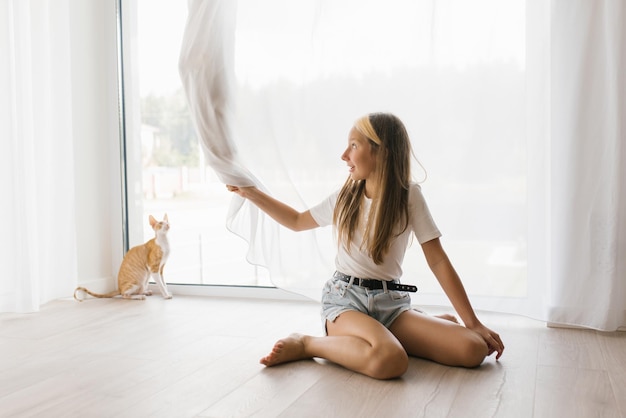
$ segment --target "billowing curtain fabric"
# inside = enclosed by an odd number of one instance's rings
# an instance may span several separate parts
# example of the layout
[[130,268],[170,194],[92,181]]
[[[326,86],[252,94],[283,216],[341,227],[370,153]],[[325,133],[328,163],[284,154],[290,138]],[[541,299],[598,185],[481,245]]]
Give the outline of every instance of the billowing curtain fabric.
[[74,182],[71,107],[70,41],[69,24],[70,11],[68,2],[63,0],[52,2],[41,0],[9,0],[0,2],[0,49],[2,58],[0,64],[0,124],[2,135],[2,151],[0,155],[0,188],[2,199],[0,214],[3,224],[0,240],[0,312],[30,312],[38,310],[40,305],[50,300],[70,294],[76,282],[76,251],[74,219]]
[[181,51],[179,67],[182,81],[191,110],[195,116],[194,120],[209,165],[215,170],[219,177],[225,184],[256,185],[253,175],[240,164],[234,139],[232,135],[233,104],[232,89],[234,71],[233,64],[234,42],[234,29],[237,2],[189,0],[190,12]]
[[[624,90],[623,45],[624,9],[618,2],[469,1],[335,1],[243,0],[191,0],[179,68],[206,156],[224,183],[255,184],[300,210],[312,206],[341,186],[348,173],[340,159],[352,121],[367,112],[392,111],[406,123],[423,170],[415,163],[415,174],[443,236],[443,244],[462,277],[475,308],[517,313],[555,322],[611,329],[624,325],[624,268],[619,256],[624,243],[623,137]],[[334,244],[330,228],[304,233],[288,232],[248,203],[234,195],[226,226],[249,242],[248,261],[267,267],[276,286],[318,299],[322,284],[333,271]],[[421,291],[412,298],[415,305],[449,304],[426,266],[419,245],[415,242],[405,257],[403,281],[417,284]]]
[[577,1],[555,0],[552,8],[551,135],[550,148],[551,162],[550,180],[551,196],[551,294],[548,320],[557,323],[572,324],[611,330],[626,326],[626,6],[623,1]]
[[[179,68],[182,82],[202,147],[208,163],[225,184],[244,186],[254,185],[271,194],[253,174],[242,165],[237,148],[238,140],[233,136],[234,56],[234,44],[237,1],[215,1],[189,0],[189,14],[180,54]],[[227,218],[227,228],[250,243],[247,260],[253,264],[267,267],[276,286],[318,299],[321,285],[331,269],[330,260],[319,262],[314,255],[319,251],[314,232],[295,234],[282,228],[254,205],[234,194]],[[320,274],[311,273],[317,269],[324,265],[328,267]],[[257,164],[266,165],[270,161],[257,159]],[[260,138],[247,138],[258,142]]]

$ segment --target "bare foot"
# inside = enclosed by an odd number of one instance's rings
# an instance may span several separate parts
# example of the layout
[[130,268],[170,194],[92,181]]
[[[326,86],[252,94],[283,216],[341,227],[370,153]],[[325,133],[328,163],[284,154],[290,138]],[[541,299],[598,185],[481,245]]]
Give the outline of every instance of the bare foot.
[[310,358],[310,357],[305,354],[304,341],[305,336],[300,334],[291,334],[291,335],[276,342],[269,355],[261,358],[260,363],[269,367],[288,362]]
[[458,323],[459,323],[457,319],[454,315],[448,314],[442,314],[440,315],[436,315],[436,317],[453,322]]

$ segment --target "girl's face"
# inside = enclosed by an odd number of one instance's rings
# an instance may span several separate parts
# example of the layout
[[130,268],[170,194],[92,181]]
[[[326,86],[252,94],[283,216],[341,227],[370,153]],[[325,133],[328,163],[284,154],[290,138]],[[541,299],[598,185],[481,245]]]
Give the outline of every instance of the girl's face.
[[352,128],[349,134],[348,141],[348,146],[340,158],[347,163],[352,180],[363,180],[374,179],[373,175],[376,169],[376,159],[370,143],[368,139],[354,128]]

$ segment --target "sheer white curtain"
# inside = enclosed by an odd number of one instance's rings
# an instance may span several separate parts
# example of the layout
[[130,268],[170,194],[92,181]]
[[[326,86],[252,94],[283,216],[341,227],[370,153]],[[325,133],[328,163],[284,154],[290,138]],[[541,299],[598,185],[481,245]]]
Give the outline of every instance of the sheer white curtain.
[[[417,156],[429,175],[422,188],[443,236],[443,242],[464,281],[476,308],[518,313],[555,322],[609,329],[624,325],[623,262],[618,259],[624,240],[622,168],[620,109],[623,115],[623,66],[619,32],[624,25],[623,9],[618,2],[575,3],[570,11],[559,2],[525,1],[335,1],[239,0],[236,9],[231,1],[190,1],[190,18],[181,58],[182,80],[206,77],[199,92],[187,81],[186,90],[194,107],[196,122],[200,127],[218,119],[229,127],[223,134],[200,135],[206,152],[219,157],[220,149],[239,150],[228,155],[263,181],[268,192],[302,210],[315,204],[341,185],[347,174],[341,156],[352,121],[363,114],[375,111],[394,112],[407,124]],[[333,270],[334,247],[330,229],[296,234],[279,227],[251,205],[234,197],[227,225],[250,242],[249,261],[268,267],[275,285],[318,299],[321,286]],[[406,254],[404,280],[421,288],[413,300],[416,305],[449,304],[427,268],[417,243]],[[223,24],[191,52],[189,37],[200,36],[199,26],[217,20]],[[591,138],[576,130],[584,119],[587,132],[595,132],[603,153],[586,160]],[[572,44],[567,30],[590,43],[580,54],[572,52],[584,42]],[[218,164],[215,168],[225,179],[240,172]],[[415,178],[422,181],[426,174],[415,164]],[[600,166],[604,154],[612,157],[610,167]],[[603,174],[589,180],[589,166]],[[595,101],[588,104],[584,95],[593,90]],[[591,231],[599,236],[581,246]],[[590,293],[583,284],[602,285]],[[245,183],[260,183],[256,178],[245,177]],[[228,83],[218,85],[220,71]],[[600,53],[591,39],[601,43]],[[583,71],[570,72],[572,64]]]
[[551,89],[550,192],[551,208],[550,219],[551,267],[550,272],[551,294],[548,319],[553,322],[579,325],[610,330],[626,326],[626,6],[623,1],[575,1],[557,0],[553,2],[552,16]]
[[50,300],[70,294],[76,282],[76,251],[74,218],[73,145],[71,118],[71,95],[69,11],[69,1],[21,0],[3,0],[0,4],[0,47],[2,58],[0,65],[0,125],[2,132],[2,152],[0,156],[0,188],[2,196],[0,214],[3,224],[0,240],[0,312],[30,312],[38,310],[40,305]]

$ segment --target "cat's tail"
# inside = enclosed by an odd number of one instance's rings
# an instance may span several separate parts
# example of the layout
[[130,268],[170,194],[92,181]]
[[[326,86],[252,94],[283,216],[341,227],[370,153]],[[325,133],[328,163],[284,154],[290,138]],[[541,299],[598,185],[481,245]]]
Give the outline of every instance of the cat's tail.
[[84,299],[79,298],[77,295],[79,290],[94,297],[99,298],[111,298],[115,296],[117,296],[121,294],[118,289],[105,294],[100,294],[92,292],[86,288],[84,287],[77,287],[74,292],[74,297],[77,301],[82,302]]

